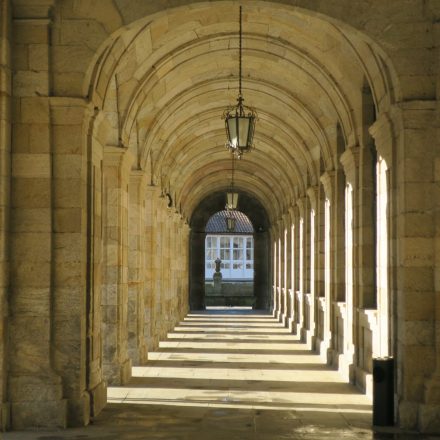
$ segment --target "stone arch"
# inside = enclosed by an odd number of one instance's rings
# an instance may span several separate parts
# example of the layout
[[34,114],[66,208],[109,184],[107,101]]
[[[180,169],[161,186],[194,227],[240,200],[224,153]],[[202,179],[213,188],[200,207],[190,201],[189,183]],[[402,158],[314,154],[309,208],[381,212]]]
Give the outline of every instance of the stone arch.
[[[392,67],[387,66],[387,76],[381,73],[387,56],[368,36],[351,23],[340,22],[328,11],[297,7],[293,8],[273,2],[258,1],[246,5],[247,43],[246,54],[251,78],[245,79],[246,91],[253,101],[275,99],[278,105],[269,113],[262,112],[261,128],[273,120],[273,127],[267,126],[267,139],[275,132],[282,122],[275,114],[285,115],[286,111],[279,106],[281,93],[290,98],[288,114],[294,114],[296,107],[305,123],[298,123],[298,118],[286,121],[286,132],[302,150],[309,169],[304,177],[304,167],[300,162],[301,155],[294,154],[291,160],[281,162],[296,164],[297,171],[286,173],[296,177],[288,184],[289,200],[293,201],[295,192],[304,194],[309,181],[314,186],[319,180],[319,169],[322,160],[326,169],[334,169],[331,137],[336,123],[340,125],[347,145],[354,145],[359,134],[355,128],[357,99],[353,91],[356,87],[356,75],[369,77],[378,107],[386,108],[384,97],[391,96],[386,90],[398,90]],[[144,168],[147,157],[154,158],[155,172],[158,177],[162,162],[162,153],[169,149],[171,158],[181,148],[179,139],[170,140],[174,132],[172,116],[180,129],[187,132],[194,126],[206,125],[206,131],[219,130],[222,123],[214,120],[216,111],[221,111],[222,102],[229,103],[234,99],[230,91],[228,98],[221,100],[213,93],[211,102],[218,102],[218,110],[208,106],[212,116],[205,121],[198,120],[197,110],[207,112],[199,102],[199,96],[212,94],[213,74],[206,70],[205,77],[199,84],[191,82],[168,90],[163,87],[173,83],[173,70],[178,78],[189,77],[185,70],[201,64],[208,65],[201,61],[213,51],[225,59],[220,71],[225,73],[234,67],[234,55],[228,48],[234,41],[236,18],[232,12],[223,13],[231,8],[227,1],[208,5],[195,3],[188,7],[183,2],[174,9],[160,11],[160,5],[151,4],[150,14],[144,16],[144,6],[137,4],[130,7],[131,15],[123,17],[126,12],[117,12],[116,1],[108,5],[114,12],[108,12],[109,23],[100,23],[106,32],[113,31],[101,44],[97,52],[95,65],[84,78],[90,99],[104,109],[112,109],[108,115],[110,125],[120,132],[120,142],[138,154],[137,166]],[[257,60],[262,56],[273,56],[283,55],[282,69],[288,71],[290,62],[294,79],[307,85],[308,78],[323,90],[322,96],[333,93],[333,104],[322,110],[309,107],[315,101],[281,87],[283,75],[279,75],[277,86],[258,74],[262,63]],[[73,9],[72,17],[87,14],[93,17],[97,12],[93,6],[78,3]],[[340,67],[346,62],[350,68],[337,67],[330,57],[323,63],[318,55],[323,53],[325,43],[329,53],[337,52]],[[187,108],[195,117],[185,119],[178,107],[171,115],[168,104],[173,105],[176,95],[181,101],[180,108]],[[226,76],[222,79],[213,75],[219,91],[230,88],[234,79]],[[308,41],[319,24],[322,35],[315,40],[316,50]],[[305,36],[298,35],[298,25],[294,20],[301,20],[310,27],[310,32],[302,26]],[[340,78],[344,74],[347,78],[346,84],[353,84],[352,91],[341,89]],[[122,98],[115,95],[115,78],[121,78]],[[154,96],[161,95],[161,104],[166,112],[154,107]],[[59,10],[60,18],[69,8],[69,2],[65,0]],[[321,114],[335,114],[335,121],[321,119]],[[202,167],[203,163],[196,164],[187,160],[187,168]],[[176,182],[174,187],[192,187],[186,182]],[[213,20],[211,8],[218,8],[220,13]],[[268,88],[266,97],[259,94],[262,87]],[[213,182],[212,190],[225,183]],[[270,16],[271,21],[262,19],[263,13]],[[164,120],[169,126],[168,132],[163,130]],[[164,169],[171,169],[172,165],[163,162]],[[270,150],[269,142],[265,142],[262,147]],[[281,141],[270,154],[287,141]],[[178,194],[179,204],[186,196]],[[150,110],[150,116],[143,110],[139,113],[140,108]],[[271,106],[260,105],[266,112]],[[274,34],[274,28],[279,28],[279,35]],[[353,67],[357,62],[360,74]],[[119,105],[118,116],[114,112]],[[200,132],[200,140],[206,135]],[[301,80],[304,73],[309,76]]]
[[[210,217],[217,212],[224,209],[225,201],[225,192],[218,192],[207,195],[196,208],[190,220],[191,231],[190,244],[190,305],[193,310],[205,308],[204,295],[204,267],[205,261],[204,256],[206,231],[205,227]],[[238,209],[248,217],[254,228],[254,265],[255,271],[254,280],[256,303],[255,307],[259,309],[268,309],[270,305],[269,276],[269,269],[270,253],[268,236],[269,220],[266,211],[260,201],[255,197],[246,193],[240,192]]]

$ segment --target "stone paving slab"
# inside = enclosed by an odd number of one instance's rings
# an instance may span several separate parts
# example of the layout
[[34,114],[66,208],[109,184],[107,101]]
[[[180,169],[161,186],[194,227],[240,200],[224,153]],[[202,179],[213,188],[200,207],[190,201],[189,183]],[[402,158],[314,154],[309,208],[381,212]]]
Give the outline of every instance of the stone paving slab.
[[[355,388],[343,382],[337,371],[329,369],[318,356],[270,316],[251,314],[221,314],[217,310],[215,314],[190,315],[154,353],[150,353],[148,365],[134,367],[132,381],[126,386],[108,388],[108,406],[88,427],[52,432],[11,432],[3,435],[3,440],[157,440],[161,439],[172,440],[294,440],[298,439],[415,440],[435,438],[416,434],[397,432],[390,428],[375,432],[371,428],[371,401]],[[254,328],[259,328],[260,336],[266,338],[264,344],[251,333]],[[221,329],[232,338],[216,332]]]

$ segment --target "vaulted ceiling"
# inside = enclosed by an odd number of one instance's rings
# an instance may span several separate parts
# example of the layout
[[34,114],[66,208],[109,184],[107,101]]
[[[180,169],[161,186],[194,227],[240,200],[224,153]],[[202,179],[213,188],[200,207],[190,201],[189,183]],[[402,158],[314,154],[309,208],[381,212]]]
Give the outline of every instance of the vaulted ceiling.
[[[90,97],[102,106],[109,126],[107,143],[124,145],[138,158],[134,166],[145,170],[153,181],[176,196],[176,205],[187,218],[208,194],[228,188],[231,175],[230,155],[224,147],[226,138],[222,115],[225,108],[235,104],[238,91],[238,52],[239,8],[236,2],[225,1],[195,4],[188,8],[174,8],[142,19],[116,33],[100,51],[91,75]],[[338,167],[338,142],[348,146],[360,144],[363,135],[362,90],[369,87],[377,109],[388,106],[392,95],[388,82],[386,66],[377,49],[361,35],[345,26],[296,8],[265,2],[244,3],[243,16],[243,92],[246,104],[255,108],[259,116],[255,136],[255,150],[245,156],[236,166],[236,187],[259,200],[274,221],[311,186],[318,185],[321,172]]]

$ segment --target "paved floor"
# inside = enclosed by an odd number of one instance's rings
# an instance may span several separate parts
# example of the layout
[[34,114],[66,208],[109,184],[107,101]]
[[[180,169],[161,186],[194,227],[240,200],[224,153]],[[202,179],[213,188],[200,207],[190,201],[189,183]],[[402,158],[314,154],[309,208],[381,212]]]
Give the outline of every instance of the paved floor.
[[216,310],[209,313],[192,313],[161,343],[158,351],[150,354],[150,361],[147,366],[133,368],[133,379],[128,386],[109,388],[108,395],[109,404],[92,425],[85,428],[53,432],[16,432],[4,434],[4,440],[74,440],[85,439],[118,440],[162,439],[171,440],[208,440],[355,439],[398,439],[403,440],[427,438],[421,436],[391,432],[374,433],[371,429],[371,405],[368,399],[354,388],[342,382],[337,372],[327,368],[320,359],[269,315],[247,311],[226,311]]

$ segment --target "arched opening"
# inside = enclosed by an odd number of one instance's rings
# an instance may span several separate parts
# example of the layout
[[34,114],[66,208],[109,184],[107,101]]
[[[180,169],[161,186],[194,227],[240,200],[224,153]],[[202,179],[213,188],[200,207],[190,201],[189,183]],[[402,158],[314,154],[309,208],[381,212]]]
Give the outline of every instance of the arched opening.
[[[190,223],[191,228],[190,247],[190,306],[192,310],[199,310],[211,305],[216,305],[213,297],[214,287],[214,280],[206,284],[209,277],[207,270],[215,271],[215,259],[219,256],[224,256],[223,263],[227,282],[223,288],[225,292],[230,289],[230,297],[234,298],[231,304],[224,305],[246,305],[258,309],[269,309],[270,297],[268,289],[269,282],[268,278],[269,274],[268,267],[270,259],[268,249],[268,220],[265,210],[259,201],[245,193],[240,192],[239,199],[238,211],[243,214],[243,221],[240,225],[242,233],[236,234],[227,233],[224,220],[226,215],[222,214],[225,203],[225,193],[218,192],[211,195],[201,202],[195,211]],[[248,285],[242,287],[247,292],[240,301],[239,294],[234,295],[234,291],[240,291],[240,283]],[[228,301],[220,293],[218,301]],[[247,256],[252,257],[247,264]],[[210,246],[207,248],[208,236]],[[216,234],[220,229],[221,235]],[[253,266],[246,268],[246,264]]]
[[[206,224],[205,255],[205,303],[207,307],[214,306],[243,306],[251,308],[255,306],[254,284],[254,229],[250,220],[245,214],[238,210],[228,211],[223,210],[212,215]],[[229,218],[233,218],[233,224],[228,224]]]
[[[106,383],[123,384],[129,379],[132,364],[138,367],[191,309],[202,310],[209,305],[206,283],[206,225],[210,216],[223,209],[229,179],[222,111],[236,99],[237,45],[236,1],[177,1],[169,8],[166,2],[106,2],[106,12],[101,3],[67,0],[53,3],[50,19],[17,20],[17,27],[44,27],[39,36],[54,35],[47,49],[16,45],[18,70],[14,85],[19,94],[15,130],[12,232],[11,327],[42,332],[45,341],[35,359],[26,349],[11,351],[11,398],[14,420],[24,420],[28,407],[40,415],[36,402],[28,406],[22,397],[29,389],[41,396],[58,396],[48,404],[72,424],[86,423],[104,407]],[[367,2],[355,18],[352,7],[331,8],[327,2],[246,1],[243,60],[247,71],[242,85],[247,100],[260,114],[255,150],[240,163],[236,181],[242,203],[240,208],[254,226],[254,307],[271,311],[281,327],[287,326],[367,393],[373,355],[397,355],[397,399],[402,405],[401,415],[412,427],[416,424],[408,414],[423,414],[423,388],[439,357],[435,337],[432,231],[419,230],[417,221],[430,222],[434,209],[423,195],[431,192],[433,155],[424,157],[430,143],[420,134],[432,107],[432,77],[412,75],[421,65],[428,66],[428,51],[417,50],[425,63],[413,63],[408,44],[433,44],[424,11],[411,4],[424,38],[412,38],[410,26],[402,25],[395,2]],[[35,188],[46,211],[37,213],[23,188]],[[42,72],[32,68],[40,50],[50,55]],[[42,242],[49,249],[43,266],[33,265]],[[50,92],[33,89],[39,75],[47,75]],[[47,377],[15,367],[24,364],[31,359]],[[421,372],[411,361],[420,352],[428,359]],[[19,346],[18,332],[10,331],[10,347]],[[33,268],[33,280],[21,285],[29,267]],[[233,255],[235,242],[232,236],[225,245]],[[390,315],[402,325],[391,328]],[[413,164],[423,158],[423,172]],[[33,346],[29,335],[21,347]],[[237,252],[249,248],[237,242]],[[33,304],[35,287],[41,296]],[[420,203],[410,205],[414,193]],[[403,71],[399,79],[393,65]],[[44,318],[38,315],[44,303]],[[16,9],[20,15],[28,5]],[[407,148],[408,137],[415,148]]]

